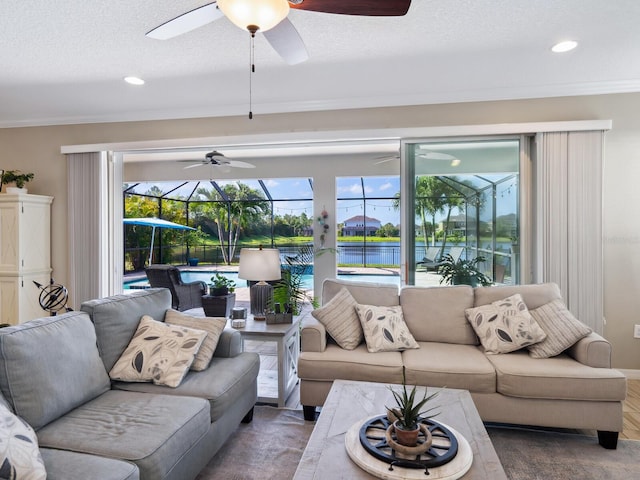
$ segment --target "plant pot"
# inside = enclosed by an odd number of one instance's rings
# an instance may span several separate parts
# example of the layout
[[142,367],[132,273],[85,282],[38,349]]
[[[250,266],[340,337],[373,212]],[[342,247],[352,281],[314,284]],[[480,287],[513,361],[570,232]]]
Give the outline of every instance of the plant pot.
[[202,296],[202,304],[204,312],[207,317],[221,317],[230,318],[232,309],[235,305],[235,293],[222,296]]
[[215,297],[220,296],[224,296],[229,294],[228,287],[219,287],[211,286],[210,285],[209,290],[210,295]]
[[197,266],[199,262],[199,258],[189,258],[188,261],[188,265],[191,266]]
[[28,193],[28,189],[26,188],[10,187],[6,187],[6,193],[9,194],[17,194],[19,195]]
[[418,437],[421,430],[418,424],[415,429],[411,430],[406,430],[401,427],[397,420],[394,424],[396,437],[398,443],[405,446],[412,447],[417,446]]

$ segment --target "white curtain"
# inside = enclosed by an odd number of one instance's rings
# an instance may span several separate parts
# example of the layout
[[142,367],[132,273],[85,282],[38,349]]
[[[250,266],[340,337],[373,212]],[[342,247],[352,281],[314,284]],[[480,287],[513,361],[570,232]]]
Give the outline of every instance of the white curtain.
[[535,173],[535,211],[534,282],[554,282],[558,284],[569,309],[575,316],[599,333],[603,332],[602,197],[603,153],[604,131],[538,133],[536,138]]
[[78,309],[83,301],[107,295],[105,277],[108,267],[109,250],[108,239],[106,235],[107,216],[105,196],[105,188],[107,176],[107,152],[92,152],[94,153],[67,154],[68,190],[68,204],[69,278],[68,288],[74,309]]

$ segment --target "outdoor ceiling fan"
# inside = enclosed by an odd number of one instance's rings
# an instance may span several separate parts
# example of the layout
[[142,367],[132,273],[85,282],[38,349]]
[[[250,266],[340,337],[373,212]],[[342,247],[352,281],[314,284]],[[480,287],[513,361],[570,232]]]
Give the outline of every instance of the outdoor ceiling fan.
[[287,17],[290,8],[318,12],[348,15],[373,16],[402,16],[407,13],[411,0],[283,0],[218,0],[185,13],[158,26],[146,33],[149,38],[166,40],[188,32],[205,25],[225,16],[241,29],[247,29],[253,37],[257,31],[262,32],[269,43],[285,62],[292,65],[308,60],[308,54],[302,38]]
[[208,165],[216,167],[231,168],[255,168],[255,165],[246,162],[230,159],[223,154],[217,151],[213,151],[206,154],[204,159],[200,160],[178,160],[178,162],[188,162],[194,164],[184,167],[184,169],[188,169]]
[[[456,157],[452,155],[445,153],[428,150],[420,147],[419,152],[415,155],[417,159],[418,158],[430,160],[442,160],[451,162],[451,166],[455,166],[459,165],[461,161]],[[375,164],[379,164],[400,159],[400,155],[398,154],[391,155],[379,157],[375,159],[378,160]]]

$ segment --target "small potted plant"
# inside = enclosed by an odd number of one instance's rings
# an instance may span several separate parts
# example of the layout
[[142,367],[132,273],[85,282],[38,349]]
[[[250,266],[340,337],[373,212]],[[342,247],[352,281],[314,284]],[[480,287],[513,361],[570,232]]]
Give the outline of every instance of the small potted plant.
[[34,179],[34,173],[23,173],[19,170],[7,170],[2,173],[2,176],[0,186],[6,184],[14,183],[16,187],[7,187],[7,193],[27,193],[27,189],[25,188],[25,184]]
[[416,446],[420,432],[420,422],[428,417],[432,417],[438,414],[427,415],[437,407],[433,407],[426,410],[422,410],[425,405],[436,396],[439,394],[438,390],[429,396],[426,387],[423,398],[416,397],[416,385],[409,392],[407,388],[404,367],[403,368],[403,376],[402,391],[398,392],[389,387],[395,399],[396,406],[391,408],[387,406],[388,416],[393,425],[398,443],[410,447]]
[[229,279],[221,274],[217,273],[210,278],[212,282],[209,286],[211,296],[224,296],[234,292],[236,284],[233,280]]
[[449,255],[445,255],[438,268],[438,272],[441,276],[440,284],[444,283],[452,285],[468,285],[475,287],[479,285],[488,286],[492,284],[492,280],[478,269],[478,265],[486,260],[482,255],[470,260],[464,259],[460,259],[456,261]]

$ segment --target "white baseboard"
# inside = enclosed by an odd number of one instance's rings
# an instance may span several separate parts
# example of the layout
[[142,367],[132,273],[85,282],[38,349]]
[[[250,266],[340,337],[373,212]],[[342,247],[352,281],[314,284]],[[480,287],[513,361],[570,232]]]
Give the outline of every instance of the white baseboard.
[[629,379],[640,379],[640,370],[634,369],[617,369],[621,372]]

